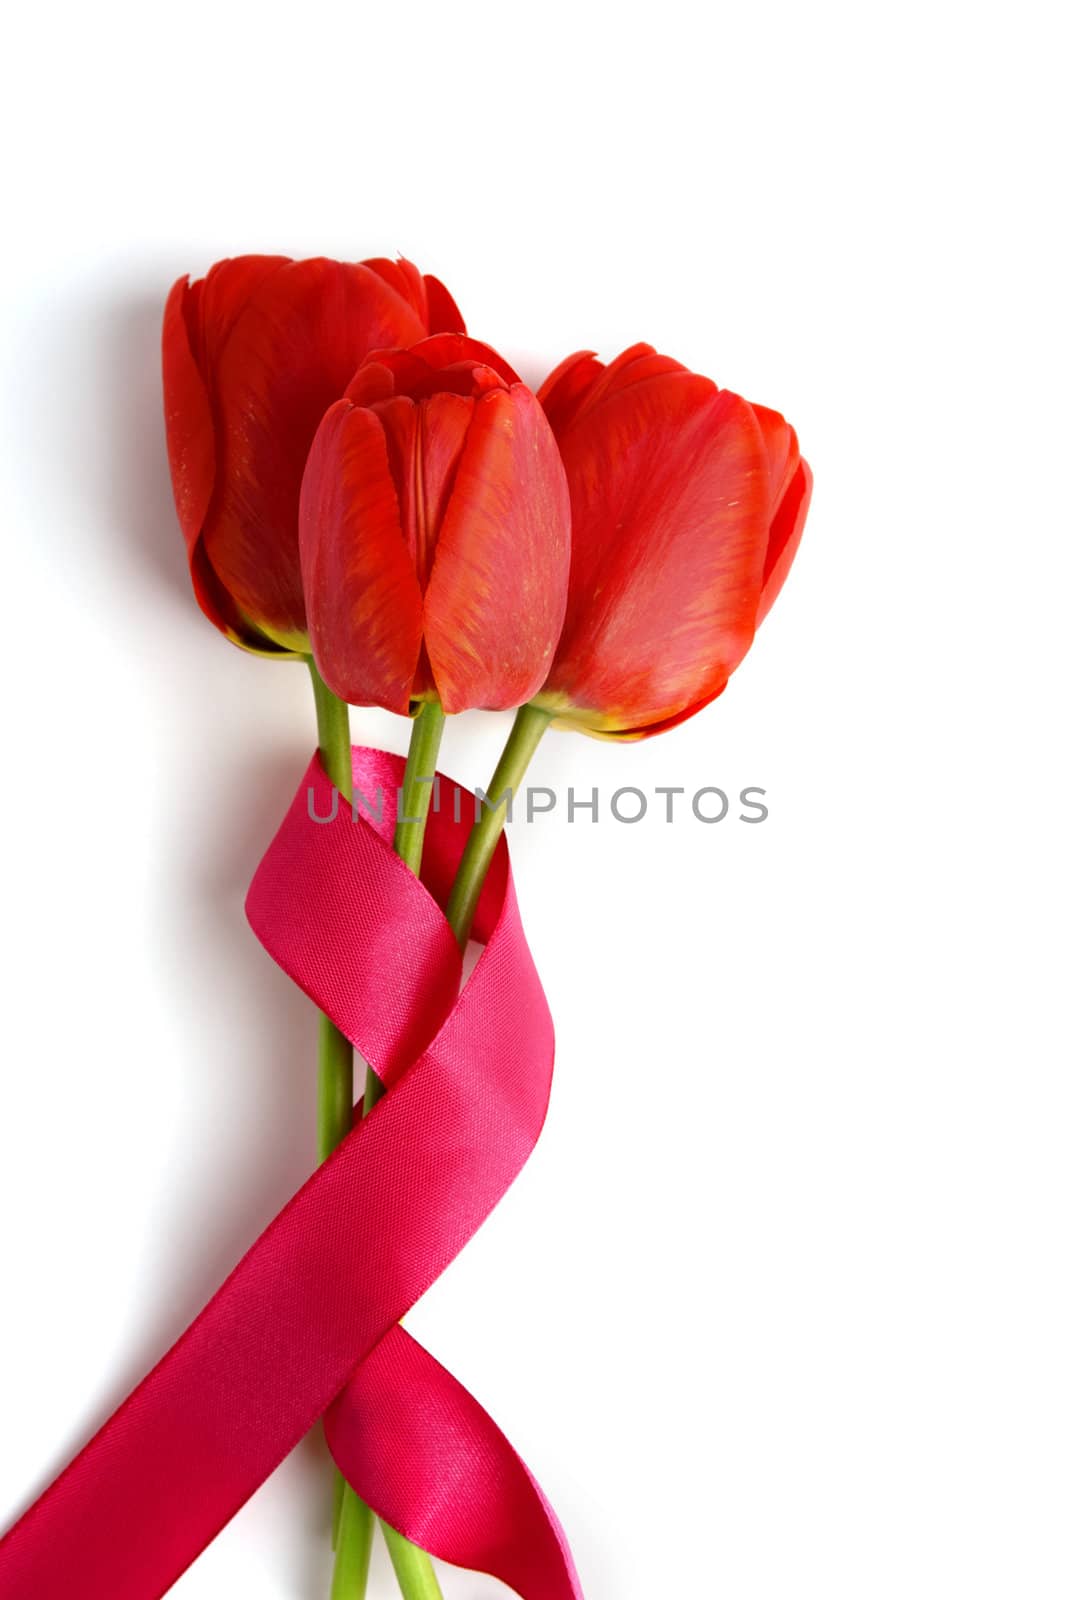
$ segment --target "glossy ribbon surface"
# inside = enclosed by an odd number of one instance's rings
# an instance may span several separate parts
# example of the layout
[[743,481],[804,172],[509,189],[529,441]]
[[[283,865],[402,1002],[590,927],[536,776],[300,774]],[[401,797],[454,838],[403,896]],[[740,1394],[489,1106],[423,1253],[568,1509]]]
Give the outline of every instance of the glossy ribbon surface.
[[63,1473],[0,1542],[0,1600],[152,1600],[166,1591],[321,1415],[331,1450],[354,1489],[394,1526],[442,1560],[492,1573],[527,1600],[580,1600],[580,1585],[560,1526],[532,1475],[482,1408],[398,1323],[485,1220],[530,1155],[547,1110],[553,1051],[551,1018],[522,930],[504,844],[489,874],[473,932],[486,945],[462,993],[460,953],[438,905],[450,885],[473,814],[474,797],[442,778],[427,833],[422,885],[387,845],[403,762],[380,751],[356,750],[353,779],[365,802],[359,818],[335,794],[316,757],[248,892],[248,918],[268,952],[361,1050],[390,1091],[270,1224],[194,1322]]

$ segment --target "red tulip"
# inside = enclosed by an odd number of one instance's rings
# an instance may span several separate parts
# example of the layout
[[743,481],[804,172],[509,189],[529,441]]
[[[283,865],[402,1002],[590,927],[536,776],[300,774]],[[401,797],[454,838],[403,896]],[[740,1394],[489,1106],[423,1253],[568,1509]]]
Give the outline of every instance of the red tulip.
[[786,578],[801,535],[811,491],[811,471],[800,457],[794,431],[778,413],[754,406],[644,345],[635,345],[606,367],[587,351],[571,356],[546,379],[539,396],[555,431],[568,477],[572,507],[572,563],[566,620],[550,674],[536,702],[562,722],[603,737],[638,738],[658,732],[689,717],[721,693]]
[[566,481],[553,433],[535,397],[497,353],[463,336],[439,335],[406,350],[379,352],[361,366],[343,399],[328,411],[311,448],[300,499],[300,542],[312,646],[322,678],[343,699],[406,713],[414,700],[439,699],[446,714],[472,707],[503,708],[521,704],[541,687],[559,636],[566,603],[570,519]]
[[412,343],[435,331],[463,331],[463,322],[446,288],[405,261],[373,260],[354,265],[323,259],[293,261],[285,257],[245,256],[217,263],[202,281],[178,280],[168,298],[163,325],[163,375],[168,444],[175,501],[186,541],[195,591],[204,613],[230,638],[247,648],[269,654],[307,653],[308,646],[298,547],[298,498],[305,459],[317,426],[368,353],[383,346]]

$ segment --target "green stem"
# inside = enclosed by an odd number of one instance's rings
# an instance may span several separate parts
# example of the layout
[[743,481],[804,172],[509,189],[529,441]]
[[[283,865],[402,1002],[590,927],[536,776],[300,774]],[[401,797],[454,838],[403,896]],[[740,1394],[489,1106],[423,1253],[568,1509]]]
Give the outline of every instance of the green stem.
[[[394,850],[417,876],[420,871],[425,830],[433,794],[433,785],[445,719],[438,702],[424,702],[414,719],[394,835]],[[346,1482],[342,1494],[336,1538],[336,1559],[331,1600],[348,1600],[364,1594],[372,1524],[362,1516],[366,1508]],[[381,1525],[404,1600],[443,1600],[430,1557],[383,1521]],[[367,1115],[385,1091],[380,1079],[367,1067],[362,1114]],[[345,1587],[350,1572],[353,1588]]]
[[[447,916],[461,948],[467,943],[477,903],[515,790],[520,784],[539,741],[552,720],[550,715],[528,705],[518,712],[508,740],[492,778],[482,808],[468,838],[449,901]],[[436,704],[427,703],[417,716],[404,777],[394,847],[413,871],[418,872],[426,823],[444,718]],[[384,1522],[380,1522],[403,1600],[442,1600],[441,1591],[429,1556]],[[368,1070],[364,1101],[365,1114],[384,1091],[379,1079]]]
[[532,705],[525,705],[518,711],[509,737],[486,792],[486,799],[468,838],[448,902],[447,916],[461,949],[467,945],[481,891],[514,794],[520,785],[539,742],[552,720],[552,715]]
[[[325,1014],[319,1014],[318,1150],[320,1162],[330,1155],[351,1128],[353,1100],[352,1047],[348,1040]],[[313,661],[308,662],[314,692],[320,756],[327,775],[341,795],[350,801],[352,796],[351,748],[347,704],[332,693],[321,679]]]
[[351,802],[353,792],[351,746],[347,703],[334,694],[323,681],[312,658],[308,658],[315,703],[320,755],[328,777],[344,798]]
[[[396,853],[417,876],[420,870],[424,837],[433,793],[433,784],[444,726],[444,715],[438,702],[426,701],[415,716],[399,801],[393,842]],[[367,1115],[385,1092],[380,1079],[368,1068],[364,1087],[363,1114]]]
[[405,1600],[442,1600],[442,1595],[433,1566],[428,1555],[382,1521],[381,1526],[401,1593]]
[[[477,819],[468,838],[449,901],[447,916],[461,948],[467,944],[478,901],[514,794],[521,783],[531,759],[552,718],[550,714],[528,705],[519,710]],[[394,839],[395,852],[418,874],[445,717],[436,702],[426,702],[415,718],[403,782]],[[337,1530],[337,1556],[331,1600],[350,1600],[364,1594],[370,1542],[370,1519],[363,1504],[346,1483],[343,1491]],[[443,1600],[430,1557],[386,1523],[380,1522],[403,1600]],[[379,1079],[368,1068],[363,1107],[366,1116],[385,1091]]]
[[[318,1150],[320,1162],[325,1160],[352,1128],[354,1090],[353,1054],[350,1042],[325,1013],[320,1013],[318,1031]],[[372,1514],[338,1472],[335,1482],[334,1511],[334,1542],[337,1553],[330,1600],[363,1600],[366,1591],[373,1527]],[[329,690],[310,657],[308,663],[314,693],[320,757],[327,776],[341,795],[350,802],[353,795],[348,705]]]
[[337,1476],[339,1485],[343,1486],[336,1528],[335,1546],[337,1551],[331,1587],[331,1600],[352,1600],[366,1595],[373,1534],[373,1512],[351,1489],[339,1472]]
[[395,852],[417,877],[420,873],[424,835],[432,798],[438,757],[444,726],[444,715],[438,701],[424,703],[415,717],[404,775],[393,842]]

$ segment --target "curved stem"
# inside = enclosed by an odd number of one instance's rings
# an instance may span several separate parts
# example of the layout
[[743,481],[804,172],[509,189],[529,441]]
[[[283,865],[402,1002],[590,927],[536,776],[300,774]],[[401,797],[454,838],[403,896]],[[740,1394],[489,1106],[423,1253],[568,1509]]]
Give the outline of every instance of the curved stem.
[[532,705],[525,705],[518,711],[509,737],[493,775],[479,814],[468,838],[449,899],[446,913],[461,949],[468,943],[479,897],[515,792],[521,783],[536,748],[552,720],[552,715]]

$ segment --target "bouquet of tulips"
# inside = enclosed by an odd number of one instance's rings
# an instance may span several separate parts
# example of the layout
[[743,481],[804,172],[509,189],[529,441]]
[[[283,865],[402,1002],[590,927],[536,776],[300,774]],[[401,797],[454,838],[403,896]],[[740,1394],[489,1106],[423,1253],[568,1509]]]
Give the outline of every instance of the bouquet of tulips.
[[[322,1164],[248,1252],[188,1330],[0,1544],[0,1600],[63,1600],[74,1590],[85,1600],[151,1600],[165,1591],[318,1418],[339,1469],[333,1502],[334,1600],[362,1600],[375,1524],[380,1523],[404,1600],[440,1596],[432,1557],[495,1574],[526,1600],[580,1600],[579,1580],[562,1530],[535,1478],[476,1400],[403,1330],[400,1320],[481,1223],[527,1159],[546,1113],[552,1065],[552,1024],[521,927],[503,834],[507,805],[550,726],[623,741],[648,737],[686,719],[721,694],[786,578],[804,526],[812,479],[788,422],[639,343],[606,365],[588,351],[568,356],[535,394],[493,348],[470,337],[446,287],[405,261],[335,262],[246,255],[173,287],[163,319],[163,383],[174,496],[199,606],[235,645],[308,668],[317,720],[317,753],[248,894],[248,918],[269,952],[319,1007],[318,1129]],[[515,712],[495,773],[474,797],[437,770],[445,719],[471,708]],[[381,707],[411,721],[407,761],[350,745],[349,707]],[[461,955],[472,936],[485,947],[464,987]],[[356,1105],[353,1044],[370,1064]]]

